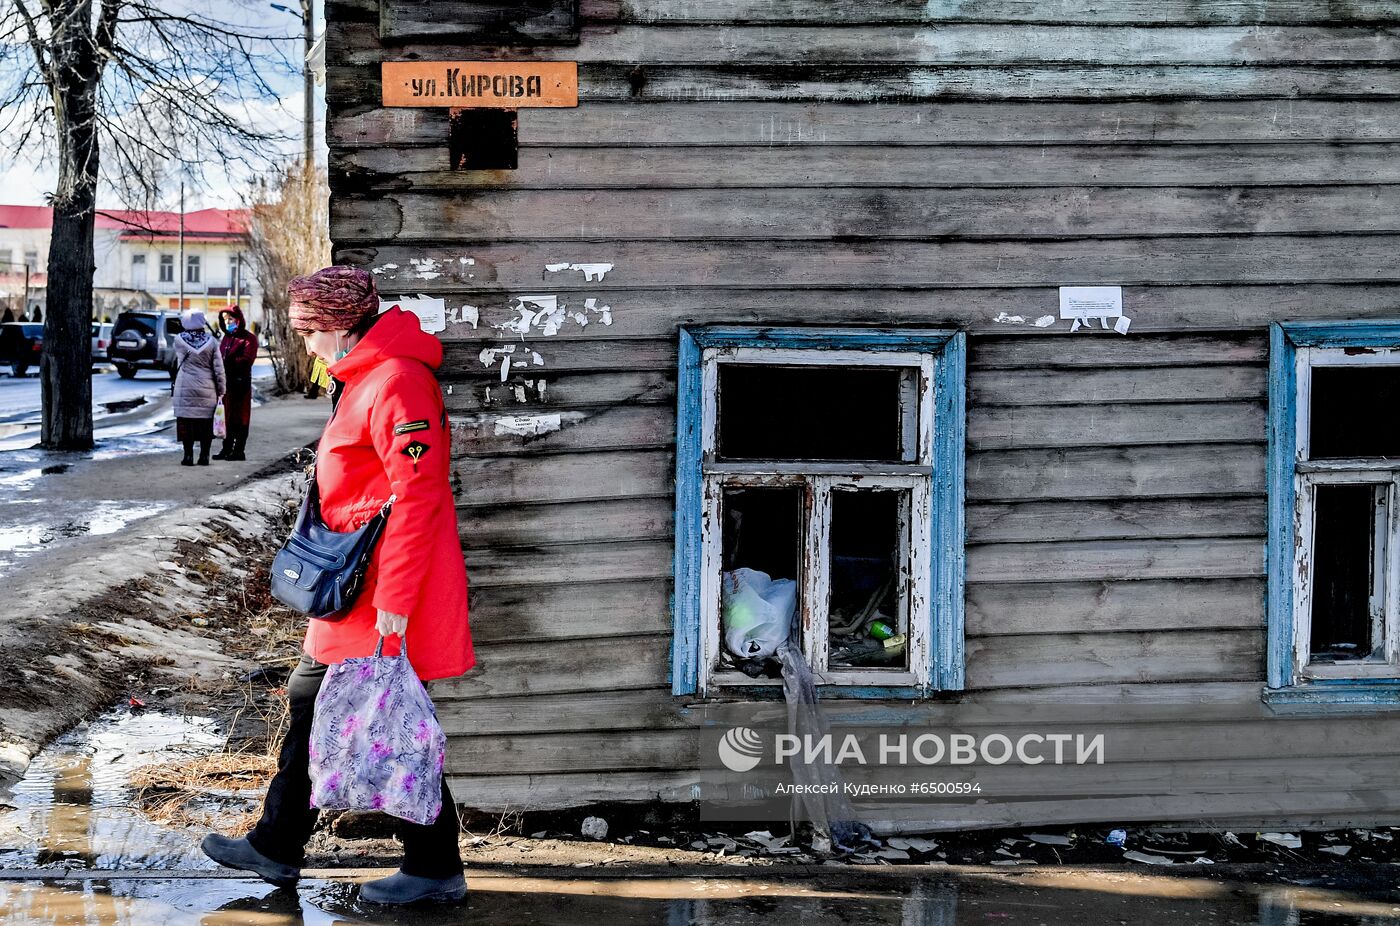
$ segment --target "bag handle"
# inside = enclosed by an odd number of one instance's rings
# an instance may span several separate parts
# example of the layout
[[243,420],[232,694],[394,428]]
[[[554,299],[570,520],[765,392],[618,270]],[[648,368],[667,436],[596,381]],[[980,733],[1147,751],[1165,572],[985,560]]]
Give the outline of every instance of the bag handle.
[[[397,657],[387,657],[390,658],[401,658],[407,661],[407,651],[406,638],[400,634],[400,651]],[[373,656],[377,658],[383,658],[382,651],[386,637],[380,634]]]

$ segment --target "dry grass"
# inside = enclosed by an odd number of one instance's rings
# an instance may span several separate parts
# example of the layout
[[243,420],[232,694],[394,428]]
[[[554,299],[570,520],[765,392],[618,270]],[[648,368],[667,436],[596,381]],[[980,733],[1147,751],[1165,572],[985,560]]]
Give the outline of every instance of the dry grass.
[[149,765],[138,769],[131,776],[130,783],[139,790],[183,791],[201,793],[217,790],[263,789],[276,770],[276,760],[270,756],[245,752],[241,753],[218,753],[193,757],[179,762]]

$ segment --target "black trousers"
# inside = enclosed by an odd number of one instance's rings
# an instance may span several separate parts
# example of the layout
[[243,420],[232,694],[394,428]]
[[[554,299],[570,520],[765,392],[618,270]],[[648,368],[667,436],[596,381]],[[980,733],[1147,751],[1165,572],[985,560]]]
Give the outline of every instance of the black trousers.
[[[310,805],[309,744],[315,699],[328,667],[303,654],[287,685],[291,720],[280,749],[277,772],[269,785],[261,818],[247,838],[257,851],[278,862],[296,867],[304,865],[304,849],[315,827],[319,811]],[[458,843],[459,825],[456,807],[444,776],[442,810],[434,823],[422,825],[400,820],[404,859],[401,869],[407,874],[440,879],[464,871]]]

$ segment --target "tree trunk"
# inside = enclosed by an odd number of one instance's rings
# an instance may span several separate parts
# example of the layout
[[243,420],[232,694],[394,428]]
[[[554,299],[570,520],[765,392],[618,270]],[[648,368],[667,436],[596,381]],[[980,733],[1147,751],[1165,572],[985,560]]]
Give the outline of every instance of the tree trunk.
[[54,19],[69,25],[54,35],[53,51],[54,80],[53,93],[59,153],[59,166],[48,267],[47,304],[44,320],[44,348],[41,364],[43,414],[40,446],[54,450],[87,450],[93,447],[91,360],[91,329],[95,267],[94,234],[99,150],[96,129],[96,89],[100,74],[91,28],[91,0],[55,4],[69,14]]

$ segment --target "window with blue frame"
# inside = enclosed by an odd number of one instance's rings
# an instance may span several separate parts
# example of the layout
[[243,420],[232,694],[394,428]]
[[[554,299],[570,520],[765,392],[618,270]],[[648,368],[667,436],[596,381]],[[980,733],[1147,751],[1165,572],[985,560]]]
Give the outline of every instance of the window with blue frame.
[[1400,399],[1400,322],[1308,323],[1276,323],[1271,330],[1268,581],[1268,701],[1283,703],[1395,703],[1400,695],[1400,498],[1400,431],[1389,425],[1389,412]]
[[914,696],[963,686],[965,336],[957,331],[918,329],[682,327],[680,332],[676,477],[676,544],[672,685],[674,693],[707,695],[779,684],[771,656],[776,642],[786,636],[830,696]]

